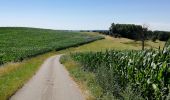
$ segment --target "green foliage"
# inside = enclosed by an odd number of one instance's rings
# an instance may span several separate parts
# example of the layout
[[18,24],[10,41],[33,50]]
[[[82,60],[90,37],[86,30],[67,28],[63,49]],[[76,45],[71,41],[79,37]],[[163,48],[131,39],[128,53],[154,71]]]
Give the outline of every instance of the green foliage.
[[170,32],[162,31],[154,31],[152,35],[156,37],[158,38],[156,39],[159,39],[161,41],[168,41],[166,40],[170,39]]
[[158,40],[163,41],[168,41],[166,40],[170,39],[170,32],[166,31],[156,31],[146,30],[148,29],[141,26],[142,25],[128,24],[118,24],[112,23],[112,24],[109,31],[99,31],[101,30],[97,31],[97,32],[107,35],[109,35],[117,38],[118,37],[123,37],[136,40],[141,40],[143,38],[146,40],[152,40],[154,41],[158,39]]
[[[162,51],[151,50],[141,51],[116,51],[113,50],[111,51],[93,53],[95,52],[82,53],[79,53],[71,54],[72,58],[81,64],[83,70],[88,71],[95,73],[96,79],[98,83],[102,88],[104,90],[105,94],[111,94],[119,99],[125,99],[126,95],[127,87],[131,86],[130,90],[132,90],[131,95],[134,93],[140,98],[141,95],[144,99],[166,99],[170,91],[169,89],[170,85],[170,45],[168,48],[168,46]],[[130,98],[130,93],[129,96]]]
[[166,42],[165,47],[165,48],[169,46],[170,46],[170,39]]
[[104,38],[98,36],[79,33],[80,32],[74,32],[60,31],[45,29],[27,28],[15,28],[3,27],[5,28],[0,28],[0,65],[11,61],[21,61],[26,58],[34,56],[48,52],[54,50],[59,50],[74,46],[76,46],[93,41],[99,39]]
[[113,23],[110,28],[110,35],[115,36],[119,35],[126,38],[135,39],[137,40],[140,39],[140,34],[143,30],[143,27],[141,25],[129,24],[115,24]]

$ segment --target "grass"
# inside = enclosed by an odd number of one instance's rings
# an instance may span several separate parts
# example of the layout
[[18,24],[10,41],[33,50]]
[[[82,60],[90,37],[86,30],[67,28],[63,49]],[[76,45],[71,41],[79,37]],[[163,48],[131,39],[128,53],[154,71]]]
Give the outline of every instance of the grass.
[[[104,39],[97,41],[81,46],[74,48],[70,48],[66,50],[69,52],[87,52],[91,51],[95,52],[100,51],[105,51],[106,49],[110,50],[108,49],[114,50],[112,49],[117,50],[141,50],[142,46],[141,48],[141,45],[139,41],[136,41],[124,38],[113,38],[109,36],[105,36],[105,39]],[[146,47],[147,49],[151,48],[156,49],[158,49],[160,45],[161,50],[162,49],[163,49],[165,42],[159,41],[155,42],[147,41],[146,44],[147,44]]]
[[97,84],[95,80],[95,76],[94,73],[88,72],[86,72],[81,69],[81,65],[75,62],[70,56],[66,55],[65,55],[61,57],[60,62],[65,65],[65,66],[70,73],[70,74],[79,85],[79,86],[83,92],[86,98],[86,100],[93,100],[97,98],[98,97],[102,96],[103,92],[101,87]]
[[28,81],[35,73],[39,68],[41,65],[45,60],[46,59],[51,56],[57,54],[56,52],[51,52],[46,54],[45,54],[29,59],[19,63],[12,63],[6,64],[0,67],[0,100],[5,100],[10,99],[8,98],[12,95]]

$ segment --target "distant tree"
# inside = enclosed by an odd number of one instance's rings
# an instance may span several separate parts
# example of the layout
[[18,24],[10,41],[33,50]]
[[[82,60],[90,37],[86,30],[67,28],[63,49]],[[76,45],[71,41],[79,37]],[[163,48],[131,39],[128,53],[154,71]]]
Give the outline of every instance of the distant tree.
[[166,40],[170,39],[170,32],[164,31],[153,31],[153,35],[151,36],[156,36],[158,40],[159,39],[161,41],[168,41]]
[[115,24],[113,23],[110,28],[110,32],[109,30],[111,36],[115,37],[119,36],[131,39],[133,39],[137,40],[138,38],[138,30],[141,29],[142,26],[141,25],[129,24]]
[[146,35],[148,31],[148,27],[150,27],[146,24],[142,24],[144,25],[140,28],[142,29],[139,29],[140,33],[139,31],[140,37],[140,39],[142,43],[142,50],[144,50],[145,46]]
[[[112,23],[110,29],[109,27],[109,31],[106,32],[102,31],[100,32],[103,34],[109,35],[113,37],[122,37],[132,39],[137,41],[139,40],[141,41],[142,39],[142,46],[143,44],[145,41],[145,40],[149,40],[156,41],[158,39],[162,41],[168,41],[166,40],[170,39],[170,32],[164,31],[154,31],[148,30],[148,25],[146,25],[146,24],[142,26],[143,25],[127,24],[118,24]],[[142,47],[143,49],[143,46]]]
[[156,36],[152,36],[151,38],[152,42],[156,42],[157,38]]

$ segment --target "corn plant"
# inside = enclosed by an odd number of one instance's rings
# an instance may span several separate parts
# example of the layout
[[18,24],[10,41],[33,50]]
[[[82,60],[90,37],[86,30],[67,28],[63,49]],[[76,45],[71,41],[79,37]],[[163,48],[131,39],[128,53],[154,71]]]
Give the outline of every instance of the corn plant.
[[91,52],[85,53],[77,53],[71,54],[71,57],[76,61],[82,65],[82,69],[86,71],[89,71],[95,73],[96,79],[98,83],[103,89],[105,94],[111,93],[114,96],[121,99],[123,98],[121,94],[123,92],[124,92],[129,85],[134,93],[136,93],[145,99],[149,99],[153,100],[158,99],[158,100],[162,99],[162,100],[166,99],[168,95],[170,92],[169,87],[170,89],[170,47],[166,46],[163,51],[157,50],[134,51],[118,51],[112,50],[110,51],[106,50],[106,52],[99,52],[95,53]]

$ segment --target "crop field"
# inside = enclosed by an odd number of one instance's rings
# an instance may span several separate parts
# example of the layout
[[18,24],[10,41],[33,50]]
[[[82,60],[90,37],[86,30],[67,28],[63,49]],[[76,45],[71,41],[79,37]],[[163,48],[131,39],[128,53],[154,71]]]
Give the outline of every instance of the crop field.
[[115,99],[130,100],[141,100],[146,99],[153,100],[157,99],[158,100],[169,100],[170,98],[170,46],[167,45],[164,49],[165,50],[147,50],[143,51],[127,50],[119,51],[115,50],[111,50],[103,52],[96,52],[76,53],[72,53],[71,56],[72,59],[81,65],[81,69],[85,71],[86,72],[90,72],[94,73],[96,82],[102,89],[103,94],[96,98],[101,98],[105,96],[109,97],[110,99],[117,98]]
[[34,56],[48,52],[54,50],[59,50],[74,46],[78,46],[78,45],[90,42],[98,39],[102,39],[104,37],[93,35],[88,34],[84,34],[77,32],[72,32],[60,31],[44,29],[28,28],[15,28],[3,27],[5,28],[0,28],[0,65],[9,62],[14,61],[21,61],[26,58]]

